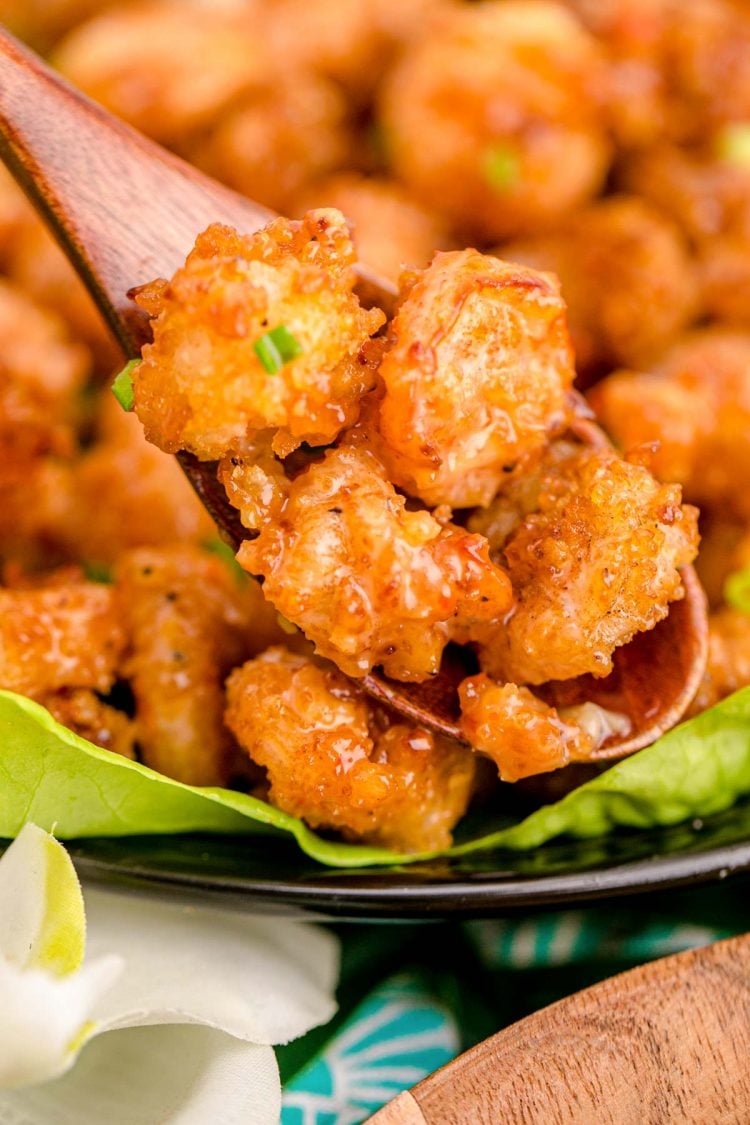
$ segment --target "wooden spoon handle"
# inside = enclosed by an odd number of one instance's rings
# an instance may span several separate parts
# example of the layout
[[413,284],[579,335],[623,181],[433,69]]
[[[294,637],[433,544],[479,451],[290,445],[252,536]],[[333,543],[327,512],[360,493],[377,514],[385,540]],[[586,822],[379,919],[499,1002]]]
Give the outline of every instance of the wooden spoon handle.
[[659,960],[615,977],[550,1006],[485,1041],[399,1097],[370,1119],[371,1125],[609,1125],[719,1125],[748,1125],[750,1110],[750,937],[745,936]]
[[[126,295],[131,288],[159,276],[169,276],[182,264],[198,233],[216,219],[252,232],[268,222],[273,213],[220,185],[111,116],[75,90],[5,31],[0,30],[0,154],[36,205],[40,209],[84,280],[127,356],[137,355],[147,335],[145,319]],[[143,236],[148,230],[158,232],[158,237]]]

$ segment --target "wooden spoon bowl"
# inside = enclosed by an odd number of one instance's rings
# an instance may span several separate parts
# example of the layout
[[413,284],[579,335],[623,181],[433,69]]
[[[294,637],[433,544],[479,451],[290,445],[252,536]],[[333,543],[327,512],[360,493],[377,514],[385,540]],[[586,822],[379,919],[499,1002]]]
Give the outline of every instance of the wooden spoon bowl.
[[[222,221],[248,233],[257,230],[274,217],[270,211],[222,186],[105,112],[66,83],[7,33],[0,32],[0,155],[44,217],[86,285],[127,357],[137,357],[151,335],[148,319],[128,296],[134,288],[159,276],[171,276],[184,261],[198,234],[212,222]],[[667,618],[650,633],[643,634],[617,652],[614,675],[599,681],[588,678],[548,688],[551,698],[574,702],[592,699],[626,712],[632,721],[631,734],[598,750],[597,757],[618,758],[647,744],[679,720],[696,691],[706,663],[707,625],[705,599],[691,567],[683,571],[686,598],[673,605]],[[373,671],[360,682],[368,693],[407,719],[462,741],[456,686],[467,672],[462,657],[448,654],[440,674],[425,684],[402,684]],[[218,527],[236,547],[248,535],[216,478],[215,466],[183,452],[179,461]],[[393,286],[360,267],[360,297],[389,311],[395,295]],[[580,418],[578,437],[589,444],[607,443],[603,433],[587,418]]]

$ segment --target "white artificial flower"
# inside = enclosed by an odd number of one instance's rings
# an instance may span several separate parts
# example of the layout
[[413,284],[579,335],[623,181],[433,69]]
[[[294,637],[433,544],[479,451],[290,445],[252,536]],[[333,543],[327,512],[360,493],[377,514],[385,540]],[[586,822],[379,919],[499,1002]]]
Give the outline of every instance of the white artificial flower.
[[86,912],[75,870],[64,848],[39,828],[27,824],[0,862],[0,1125],[98,1125],[105,1120],[117,1125],[203,1125],[210,1120],[235,1125],[276,1125],[280,1111],[280,1082],[273,1048],[330,1019],[336,1009],[333,995],[338,969],[338,944],[331,934],[308,925],[94,889],[86,891]]

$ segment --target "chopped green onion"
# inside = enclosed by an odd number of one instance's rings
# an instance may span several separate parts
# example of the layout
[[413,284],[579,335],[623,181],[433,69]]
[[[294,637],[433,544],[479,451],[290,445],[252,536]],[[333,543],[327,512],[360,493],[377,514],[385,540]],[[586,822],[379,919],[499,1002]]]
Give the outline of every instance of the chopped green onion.
[[258,339],[254,344],[254,349],[265,370],[270,374],[275,374],[287,363],[302,353],[302,348],[298,341],[285,325],[280,325]]
[[723,591],[724,599],[728,606],[744,614],[750,614],[750,568],[745,568],[729,575],[725,582]]
[[203,541],[201,545],[205,551],[214,555],[221,559],[230,570],[238,584],[244,584],[248,577],[247,573],[237,561],[233,549],[225,542],[217,536],[213,538]]
[[481,160],[481,164],[483,176],[488,186],[499,193],[505,193],[517,186],[521,175],[521,169],[518,155],[509,145],[495,144],[484,150]]
[[111,388],[113,393],[120,404],[125,411],[130,412],[134,409],[134,394],[132,378],[132,373],[136,366],[140,365],[141,359],[133,359],[128,362],[115,378]]
[[719,159],[741,168],[750,168],[750,122],[736,122],[726,125],[715,137],[715,150]]
[[84,573],[87,580],[94,583],[103,584],[112,584],[113,578],[111,567],[106,564],[97,562],[90,561],[83,564]]

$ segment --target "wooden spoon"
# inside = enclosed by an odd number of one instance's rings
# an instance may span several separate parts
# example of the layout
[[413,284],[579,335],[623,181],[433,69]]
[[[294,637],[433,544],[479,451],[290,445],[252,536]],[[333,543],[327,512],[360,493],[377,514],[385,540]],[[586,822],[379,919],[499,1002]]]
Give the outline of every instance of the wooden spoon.
[[[110,115],[75,90],[8,34],[0,32],[0,155],[46,220],[91,294],[127,356],[136,357],[150,337],[149,321],[128,296],[132,289],[159,276],[171,276],[184,261],[199,232],[218,220],[248,233],[257,230],[273,217],[270,211],[215,182]],[[631,735],[598,751],[599,757],[619,757],[653,741],[680,718],[697,689],[705,665],[707,638],[705,599],[691,568],[684,570],[686,599],[673,605],[665,621],[618,652],[614,677],[580,684],[580,699],[607,699],[607,705],[625,711],[631,719]],[[439,676],[422,685],[397,683],[373,671],[362,682],[367,692],[409,720],[461,740],[457,686],[467,671],[462,659],[448,657]],[[247,535],[216,478],[215,465],[182,453],[179,460],[210,515],[236,547]],[[391,308],[394,288],[360,268],[360,295],[365,303]],[[606,441],[600,431],[589,424],[587,441]]]
[[669,1121],[691,1125],[746,1125],[750,1116],[750,937],[743,936],[658,960],[605,981],[545,1008],[481,1043],[394,1100],[368,1120],[367,1125],[612,1125],[666,1125]]

